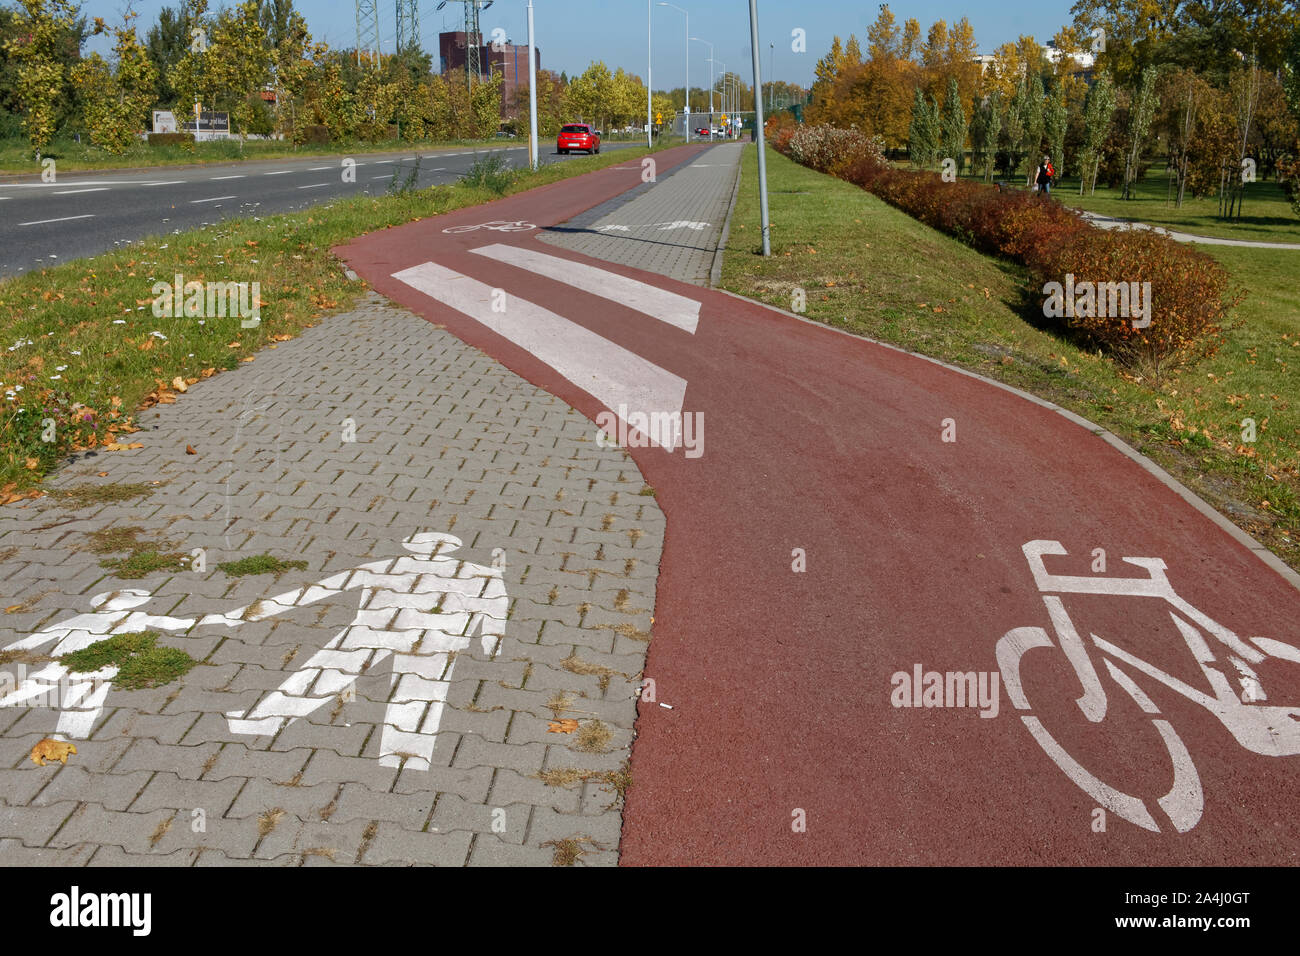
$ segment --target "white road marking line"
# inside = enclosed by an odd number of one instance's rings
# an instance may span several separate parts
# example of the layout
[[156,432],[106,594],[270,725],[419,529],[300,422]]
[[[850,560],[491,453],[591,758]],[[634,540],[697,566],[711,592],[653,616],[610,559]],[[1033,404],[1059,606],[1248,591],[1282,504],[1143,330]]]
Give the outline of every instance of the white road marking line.
[[295,187],[298,189],[317,188],[319,187],[331,185],[330,183],[316,183],[318,184],[303,185]]
[[227,195],[229,196],[214,197],[189,201],[192,204],[211,202],[238,198],[233,195]]
[[376,161],[376,164],[390,164],[394,162],[394,160],[384,160],[380,161]]
[[178,184],[181,184],[187,181],[175,180],[177,181],[154,181],[141,183],[141,185],[148,186],[162,186]]
[[319,167],[311,167],[306,171],[320,171],[335,168],[330,166],[321,166]]
[[86,214],[82,215],[65,217],[36,221],[24,222],[18,224],[21,226],[27,226],[51,223],[68,221],[87,218],[94,218],[94,214]]
[[107,191],[108,187],[95,187],[97,188],[92,188],[73,190],[58,190],[53,192],[54,195],[71,195],[101,191]]
[[621,304],[692,334],[697,330],[701,305],[698,301],[607,270],[540,252],[529,248],[498,243],[473,249],[474,253],[556,280],[581,290]]
[[391,178],[389,174],[385,174],[380,176],[375,176],[369,177],[373,180],[383,179],[387,179]]
[[392,274],[394,278],[464,314],[527,351],[611,409],[629,408],[641,413],[674,415],[680,420],[687,381],[636,354],[559,315],[519,297],[508,295],[504,311],[493,311],[494,301],[499,301],[497,290],[479,281],[430,262]]
[[212,181],[236,179],[241,178],[245,178],[245,174],[236,174],[234,175],[230,175],[214,177],[210,177]]
[[296,171],[292,170],[281,170],[279,171],[272,171],[264,173],[261,175],[268,176],[289,174]]

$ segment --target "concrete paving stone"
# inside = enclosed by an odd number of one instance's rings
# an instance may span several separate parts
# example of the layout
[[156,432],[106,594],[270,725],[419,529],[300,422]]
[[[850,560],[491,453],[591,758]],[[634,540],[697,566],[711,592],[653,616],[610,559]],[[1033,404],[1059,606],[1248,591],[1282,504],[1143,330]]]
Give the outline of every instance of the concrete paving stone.
[[190,867],[196,865],[200,856],[204,851],[199,848],[179,848],[167,853],[150,852],[146,853],[129,853],[121,847],[104,845],[99,848],[87,865],[94,867]]
[[262,839],[252,855],[260,859],[273,859],[287,853],[312,853],[325,855],[327,860],[331,854],[337,862],[355,863],[362,845],[369,822],[361,820],[344,823],[316,820],[304,821],[285,815]]
[[46,845],[55,833],[79,806],[76,802],[66,802],[41,806],[0,806],[0,838],[15,838],[26,846],[35,847]]
[[290,853],[272,859],[256,859],[246,856],[230,855],[220,849],[208,847],[202,847],[194,864],[197,867],[263,867],[267,866],[294,867],[302,865],[302,854]]
[[[269,749],[276,752],[306,748],[315,750],[326,749],[346,756],[360,756],[371,736],[377,736],[375,724],[362,722],[345,723],[342,714],[336,724],[317,723],[309,719],[298,719],[293,721],[276,736]],[[328,705],[316,714],[327,719],[329,712]],[[244,737],[250,741],[260,738]]]
[[[243,820],[216,818],[201,808],[192,808],[176,813],[165,828],[159,827],[149,834],[149,852],[170,853],[183,848],[203,849],[216,848],[233,857],[250,858],[259,838],[258,825],[255,819]],[[127,845],[128,852],[141,852]]]
[[247,782],[246,778],[228,777],[221,780],[197,780],[184,778],[166,770],[159,770],[129,808],[132,812],[145,813],[158,809],[176,809],[188,812],[200,807],[210,817],[223,817]]
[[601,653],[610,653],[614,651],[615,641],[615,632],[610,630],[586,628],[554,621],[545,621],[539,636],[539,644],[572,648],[577,647],[580,651],[580,656],[588,650]]
[[543,766],[546,747],[541,744],[514,745],[493,743],[475,735],[466,735],[462,739],[452,764],[455,768],[470,768],[480,766],[507,767],[525,774],[535,772]]
[[[56,834],[51,834],[44,842],[49,846],[63,848],[86,842],[120,846],[136,852],[148,852],[155,834],[163,832],[177,812],[173,810],[158,810],[151,813],[135,813],[109,810],[96,803],[79,804]],[[68,805],[60,804],[49,809],[57,810]]]
[[525,775],[509,769],[497,769],[492,788],[486,803],[493,807],[521,804],[552,808],[561,812],[579,812],[581,793],[576,789],[548,785],[534,775]]
[[468,865],[490,867],[549,867],[554,865],[554,849],[532,845],[513,845],[502,840],[492,834],[478,834],[475,839],[473,850],[469,858]]
[[224,815],[230,819],[242,819],[260,816],[277,808],[283,809],[286,813],[301,820],[320,820],[331,819],[332,805],[336,805],[341,783],[332,781],[311,785],[293,784],[294,776],[281,777],[273,774],[271,778],[253,778],[248,780]]
[[314,754],[305,771],[301,782],[305,787],[324,782],[329,783],[357,782],[376,792],[387,792],[391,790],[398,774],[398,768],[381,766],[373,757],[344,756],[333,751],[321,750]]
[[428,770],[403,769],[393,787],[393,792],[397,794],[432,794],[445,793],[454,794],[470,802],[485,802],[490,788],[495,768],[481,766],[472,768],[435,767]]
[[[333,823],[344,823],[356,820],[388,821],[409,830],[421,830],[428,821],[439,793],[429,790],[420,790],[409,793],[378,793],[358,784],[348,783],[343,785],[336,809],[328,820]],[[443,793],[442,798],[462,799],[458,795]],[[442,770],[444,777],[448,775],[448,771]],[[427,778],[430,772],[424,772]]]
[[381,821],[375,826],[373,835],[361,859],[364,863],[389,866],[396,865],[425,865],[455,867],[464,866],[468,859],[473,833],[464,830],[448,833],[405,830],[391,823]]
[[523,844],[530,816],[534,808],[530,804],[520,803],[509,805],[483,804],[467,802],[452,794],[444,794],[439,797],[431,819],[429,829],[441,833],[468,831],[480,834],[491,834],[505,843]]
[[621,770],[628,752],[615,750],[604,753],[580,751],[565,744],[553,744],[548,746],[544,765],[542,769],[551,770],[569,768],[603,772]]
[[[40,792],[27,802],[33,806],[44,806],[72,801],[97,803],[110,810],[127,810],[146,787],[153,775],[153,771],[143,770],[126,773],[95,773],[81,766],[70,763],[59,769]],[[33,766],[33,770],[43,769]]]
[[167,715],[147,714],[125,707],[114,707],[106,712],[106,717],[97,722],[90,737],[91,741],[105,741],[115,738],[150,738],[160,744],[175,744],[181,739],[192,724],[199,719],[200,714],[184,715]]
[[0,867],[85,867],[101,847],[94,844],[83,844],[63,849],[24,846],[20,840],[14,838],[0,839]]
[[586,837],[596,844],[592,849],[616,850],[621,836],[621,815],[617,813],[602,813],[594,815],[566,814],[544,807],[535,807],[531,816],[526,843],[537,846],[552,841]]
[[206,781],[220,781],[227,777],[253,778],[262,776],[268,780],[288,781],[304,769],[314,752],[308,748],[286,751],[268,751],[256,750],[240,743],[230,743],[221,746],[214,761],[204,764],[207,768],[202,779]]
[[474,734],[486,740],[497,742],[505,742],[507,725],[510,721],[510,714],[505,710],[485,713],[447,706],[443,711],[439,726],[441,732],[451,732],[461,734]]

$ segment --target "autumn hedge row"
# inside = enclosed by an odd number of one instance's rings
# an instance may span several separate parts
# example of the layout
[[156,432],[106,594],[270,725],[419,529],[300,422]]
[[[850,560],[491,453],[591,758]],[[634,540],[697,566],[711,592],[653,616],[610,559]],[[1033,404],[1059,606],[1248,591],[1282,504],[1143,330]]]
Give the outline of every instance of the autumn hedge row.
[[[878,143],[850,130],[857,149],[851,154],[841,148],[848,140],[844,131],[823,127],[774,128],[771,140],[776,149],[805,165],[858,185],[911,216],[981,250],[1020,262],[1030,270],[1031,296],[1044,304],[1044,316],[1127,364],[1172,365],[1208,357],[1222,346],[1229,313],[1241,294],[1230,289],[1229,276],[1214,259],[1154,231],[1130,229],[1101,230],[1058,202],[1024,190],[1006,190],[966,180],[947,182],[937,173],[907,171],[888,165]],[[1069,293],[1102,284],[1111,294],[1122,283],[1135,292],[1150,314],[1116,315],[1114,297],[1107,307],[1088,309],[1085,294],[1075,298]]]

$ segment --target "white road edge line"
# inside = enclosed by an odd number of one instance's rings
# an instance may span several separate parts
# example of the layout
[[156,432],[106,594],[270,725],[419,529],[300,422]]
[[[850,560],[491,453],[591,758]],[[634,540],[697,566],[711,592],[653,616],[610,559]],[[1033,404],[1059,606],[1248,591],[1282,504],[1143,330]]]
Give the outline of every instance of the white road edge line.
[[245,178],[245,174],[236,174],[234,175],[230,175],[214,177],[211,177],[211,181],[228,180],[232,179]]
[[61,222],[89,218],[94,218],[94,214],[85,214],[81,215],[36,221],[24,222],[17,224],[20,226],[29,226],[43,224]]
[[211,202],[238,198],[232,194],[228,196],[214,197],[189,201],[192,204]]
[[563,283],[580,290],[620,304],[692,334],[696,333],[701,305],[698,301],[601,268],[543,253],[529,248],[498,243],[473,249],[474,253]]
[[316,183],[318,184],[301,185],[295,188],[299,189],[318,188],[319,187],[331,185],[330,183]]
[[265,172],[261,175],[268,176],[280,175],[289,174],[295,172],[295,170],[281,170],[279,171],[275,171]]
[[334,168],[330,166],[321,166],[319,167],[311,167],[306,171],[319,171],[328,170]]
[[94,187],[96,188],[91,188],[72,190],[57,190],[52,193],[54,195],[73,195],[101,191],[107,191],[109,187]]
[[[517,296],[507,296],[505,311],[494,310],[501,291],[430,261],[396,273],[392,277],[476,321],[537,358],[617,414],[621,409],[652,416],[667,414],[680,421],[687,381],[638,355],[557,314]],[[674,442],[673,432],[668,432],[668,442]],[[652,441],[661,436],[647,435]]]
[[153,181],[141,183],[144,186],[164,186],[184,183],[188,181],[176,180],[178,181],[161,181],[155,182]]

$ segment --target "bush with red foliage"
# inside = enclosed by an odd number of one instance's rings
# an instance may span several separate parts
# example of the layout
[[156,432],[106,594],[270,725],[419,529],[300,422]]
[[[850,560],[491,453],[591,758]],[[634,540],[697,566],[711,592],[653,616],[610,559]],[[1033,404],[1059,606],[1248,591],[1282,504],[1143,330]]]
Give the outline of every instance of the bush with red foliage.
[[[1002,189],[970,181],[945,182],[939,174],[904,170],[885,163],[875,150],[861,149],[853,158],[827,170],[863,188],[924,223],[988,253],[1010,258],[1027,266],[1036,292],[1051,282],[1096,283],[1150,283],[1151,323],[1138,329],[1129,316],[1061,316],[1059,321],[1125,364],[1142,365],[1154,370],[1211,356],[1223,345],[1228,313],[1241,297],[1230,289],[1227,273],[1210,257],[1154,231],[1139,229],[1103,230],[1088,223],[1078,213],[1030,191]],[[785,153],[798,162],[798,152],[787,143]],[[823,133],[816,141],[830,139]]]

